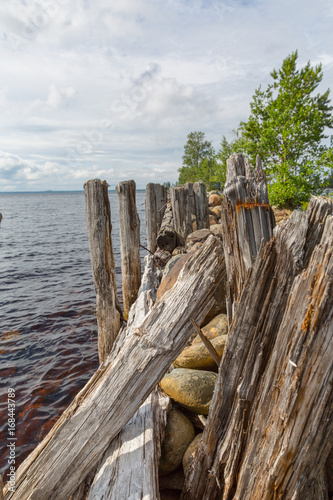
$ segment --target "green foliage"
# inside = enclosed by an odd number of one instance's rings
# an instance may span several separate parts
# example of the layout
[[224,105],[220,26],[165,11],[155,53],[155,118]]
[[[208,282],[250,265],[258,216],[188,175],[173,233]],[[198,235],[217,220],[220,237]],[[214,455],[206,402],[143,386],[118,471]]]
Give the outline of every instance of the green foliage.
[[269,84],[265,91],[260,87],[256,90],[250,105],[251,113],[247,122],[241,122],[236,132],[237,138],[232,144],[233,152],[243,152],[249,156],[251,162],[255,163],[255,155],[260,154],[269,182],[269,193],[271,203],[293,208],[309,200],[311,194],[318,194],[326,184],[332,168],[333,153],[332,142],[329,148],[322,141],[326,138],[325,127],[333,128],[332,106],[330,106],[329,89],[323,94],[312,95],[323,77],[321,64],[311,68],[310,62],[299,70],[295,69],[299,52],[295,51],[284,60],[281,69],[271,71],[273,83]]
[[206,184],[209,190],[216,168],[216,159],[215,152],[210,141],[205,140],[205,132],[192,132],[188,135],[186,143],[184,147],[183,166],[178,170],[179,174],[178,184],[183,184],[187,182],[195,182],[201,180]]

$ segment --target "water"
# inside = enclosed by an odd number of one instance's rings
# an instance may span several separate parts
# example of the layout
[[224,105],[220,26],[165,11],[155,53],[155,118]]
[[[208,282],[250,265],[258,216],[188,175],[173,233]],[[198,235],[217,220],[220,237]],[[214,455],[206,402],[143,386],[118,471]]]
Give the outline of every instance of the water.
[[[0,194],[0,211],[3,215],[0,230],[0,376],[1,391],[0,452],[0,472],[4,473],[8,466],[7,389],[14,388],[16,396],[16,467],[43,438],[73,398],[89,379],[98,366],[97,331],[95,312],[95,296],[91,273],[89,249],[85,218],[84,193],[27,193],[23,194]],[[121,288],[118,204],[116,193],[110,192],[113,246],[116,263],[117,285]],[[137,205],[141,223],[141,243],[146,246],[144,214],[144,192],[137,192]]]

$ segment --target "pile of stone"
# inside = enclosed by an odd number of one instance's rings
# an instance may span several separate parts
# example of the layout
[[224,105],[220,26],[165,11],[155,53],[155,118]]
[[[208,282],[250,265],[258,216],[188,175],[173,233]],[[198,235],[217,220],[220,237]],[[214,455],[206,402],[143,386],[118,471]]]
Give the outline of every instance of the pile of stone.
[[[184,484],[184,479],[193,459],[204,429],[217,377],[218,366],[193,328],[193,336],[190,343],[175,360],[169,373],[165,375],[160,384],[163,391],[171,398],[172,404],[168,417],[159,469],[160,479],[161,500],[178,499]],[[192,233],[186,238],[185,247],[186,254],[174,255],[165,266],[157,295],[157,302],[175,284],[180,272],[188,258],[195,253],[212,233],[210,229],[202,229]],[[211,343],[217,353],[222,356],[227,339],[228,326],[224,300],[218,300],[219,309],[213,309],[206,317],[202,331],[205,336]],[[220,294],[220,299],[225,295],[224,284],[216,293]]]

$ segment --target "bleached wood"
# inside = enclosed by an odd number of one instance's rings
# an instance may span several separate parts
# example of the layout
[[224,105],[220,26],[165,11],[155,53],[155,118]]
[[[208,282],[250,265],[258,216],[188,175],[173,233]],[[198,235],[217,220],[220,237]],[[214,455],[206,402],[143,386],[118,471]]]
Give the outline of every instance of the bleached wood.
[[145,210],[146,229],[147,237],[147,246],[149,251],[154,253],[158,244],[156,242],[163,218],[167,201],[167,191],[166,187],[159,184],[149,183],[146,187]]
[[117,294],[117,289],[115,271],[115,266],[111,235],[112,228],[110,204],[108,196],[108,184],[104,181],[97,179],[88,181],[84,185],[86,216],[89,242],[92,273],[96,296],[96,312],[98,328],[98,349],[100,362],[104,361],[111,350],[112,346],[119,331],[122,314]]
[[188,196],[188,188],[185,186],[180,186],[176,187],[170,187],[172,209],[174,225],[175,231],[179,234],[185,239],[193,230],[191,211],[191,202]]
[[322,480],[324,465],[331,447],[333,436],[332,404],[333,364],[332,356],[333,340],[333,247],[332,236],[333,230],[332,201],[313,199],[307,213],[294,212],[288,221],[275,230],[275,236],[259,253],[253,268],[249,270],[223,356],[206,428],[186,483],[182,498],[208,500],[232,498],[236,500],[289,498],[295,500],[313,500],[313,493],[318,498],[325,498],[324,484]]
[[16,491],[12,494],[5,486],[5,499],[19,500],[67,500],[84,479],[94,468],[114,437],[120,432],[161,379],[175,358],[179,355],[194,330],[189,319],[193,318],[200,324],[212,305],[215,282],[224,264],[222,244],[212,235],[203,245],[185,264],[176,283],[151,310],[132,336],[126,338],[119,353],[114,357],[111,352],[109,356],[63,414],[47,436],[29,456],[17,470]]
[[195,201],[195,212],[197,225],[197,229],[209,228],[209,211],[207,193],[205,184],[201,181],[193,184],[194,197]]
[[140,235],[140,220],[137,212],[136,203],[136,184],[134,180],[120,182],[116,187],[116,191],[118,196],[119,208],[119,220],[120,232],[121,254],[122,285],[124,317],[127,318],[130,307],[136,300],[141,281]]
[[169,399],[156,388],[124,428],[112,442],[106,451],[100,464],[89,492],[88,500],[117,500],[131,498],[136,499],[159,500],[158,477],[158,465],[161,452],[161,441],[165,429]]
[[176,246],[182,246],[185,244],[185,240],[176,232],[174,225],[174,220],[171,202],[171,200],[168,200],[159,232],[157,238],[157,252],[160,250],[165,251],[171,253]]

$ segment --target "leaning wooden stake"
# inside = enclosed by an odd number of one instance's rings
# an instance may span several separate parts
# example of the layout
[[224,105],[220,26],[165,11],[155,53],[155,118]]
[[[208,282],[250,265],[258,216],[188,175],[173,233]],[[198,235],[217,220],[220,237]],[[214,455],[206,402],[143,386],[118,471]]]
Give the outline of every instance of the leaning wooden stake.
[[214,360],[217,365],[218,366],[219,366],[221,361],[221,357],[215,349],[211,342],[209,340],[194,320],[191,320],[192,324],[198,333],[202,341]]
[[331,355],[333,347],[333,238],[333,201],[313,198],[306,213],[295,212],[287,222],[276,229],[275,236],[259,253],[253,268],[248,273],[236,312],[223,356],[207,424],[182,496],[183,500],[203,500],[228,499],[241,500],[289,498],[295,500],[327,499],[323,477],[324,465],[331,447],[333,436],[332,406],[333,402],[333,360]]
[[104,361],[111,350],[112,346],[120,328],[120,322],[122,315],[117,293],[115,270],[115,265],[113,252],[111,234],[112,230],[110,204],[108,196],[108,186],[107,182],[96,179],[88,181],[84,185],[86,212],[86,216],[90,250],[91,264],[96,296],[96,311],[98,327],[98,344],[99,358],[100,362]]
[[136,300],[141,281],[140,237],[140,221],[137,213],[136,202],[136,185],[134,180],[120,182],[116,187],[119,204],[119,218],[120,232],[121,254],[122,283],[124,315],[127,318],[130,307]]
[[223,268],[224,262],[222,246],[218,239],[212,236],[203,244],[205,245],[187,261],[176,283],[153,308],[133,334],[125,338],[120,351],[115,357],[111,354],[77,396],[46,437],[21,465],[17,471],[15,494],[11,492],[5,486],[5,500],[31,500],[41,499],[67,500],[85,478],[94,468],[112,440],[127,423],[164,375],[171,364],[185,346],[193,331],[190,318],[194,318],[200,325],[212,305],[215,283]]
[[147,233],[147,246],[149,251],[153,253],[156,251],[157,245],[156,240],[161,226],[167,202],[167,191],[166,187],[159,184],[149,183],[146,187],[145,212],[146,227]]

